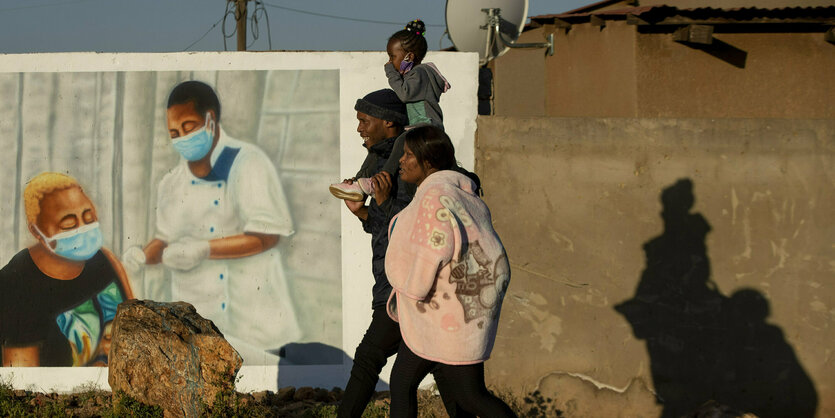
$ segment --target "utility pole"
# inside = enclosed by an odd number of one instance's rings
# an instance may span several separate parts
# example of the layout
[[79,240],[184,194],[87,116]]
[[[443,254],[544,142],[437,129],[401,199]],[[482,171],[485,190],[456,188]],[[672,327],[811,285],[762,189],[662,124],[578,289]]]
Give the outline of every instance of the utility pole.
[[247,12],[247,7],[246,3],[250,0],[228,0],[236,2],[236,11],[235,15],[237,26],[236,25],[237,39],[237,51],[246,51],[246,44],[247,38],[246,34]]

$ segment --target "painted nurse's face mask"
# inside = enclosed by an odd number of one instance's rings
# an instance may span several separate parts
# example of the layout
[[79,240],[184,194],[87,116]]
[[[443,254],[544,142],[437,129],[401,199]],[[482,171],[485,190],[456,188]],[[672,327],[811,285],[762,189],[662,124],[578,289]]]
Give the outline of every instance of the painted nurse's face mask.
[[202,129],[198,129],[184,136],[174,139],[172,143],[175,149],[188,161],[196,161],[205,157],[209,152],[213,144],[213,139],[215,128],[215,123],[212,118],[210,113],[206,113],[206,123]]

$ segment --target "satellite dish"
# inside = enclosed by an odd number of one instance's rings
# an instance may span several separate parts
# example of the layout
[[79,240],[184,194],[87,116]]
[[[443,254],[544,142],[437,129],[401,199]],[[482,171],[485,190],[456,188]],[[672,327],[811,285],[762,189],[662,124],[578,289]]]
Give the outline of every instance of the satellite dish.
[[458,51],[478,52],[481,65],[503,54],[510,48],[527,47],[544,47],[549,48],[549,54],[553,55],[553,34],[549,34],[549,43],[521,44],[515,43],[521,33],[527,19],[528,5],[528,0],[448,0],[446,4],[446,17],[447,31],[452,42]]

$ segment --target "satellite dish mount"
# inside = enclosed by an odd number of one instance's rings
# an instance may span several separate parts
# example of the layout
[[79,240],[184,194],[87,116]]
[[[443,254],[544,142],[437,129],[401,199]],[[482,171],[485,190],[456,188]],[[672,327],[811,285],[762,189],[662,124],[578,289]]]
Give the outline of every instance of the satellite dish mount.
[[504,32],[501,30],[503,26],[510,26],[513,28],[505,31],[520,31],[515,25],[503,19],[500,14],[501,8],[482,8],[481,11],[487,14],[487,24],[479,27],[488,31],[487,41],[485,47],[488,56],[492,46],[497,40],[507,47],[514,48],[547,48],[547,52],[549,56],[553,56],[554,52],[554,34],[550,33],[546,36],[547,42],[539,43],[517,43],[506,38]]

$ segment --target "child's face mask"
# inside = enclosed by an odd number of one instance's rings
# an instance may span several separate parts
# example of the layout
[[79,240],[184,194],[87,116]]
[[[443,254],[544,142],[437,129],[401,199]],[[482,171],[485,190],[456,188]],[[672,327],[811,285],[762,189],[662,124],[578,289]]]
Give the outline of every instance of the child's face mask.
[[413,68],[414,62],[412,61],[407,61],[405,58],[400,64],[400,74],[404,74]]

